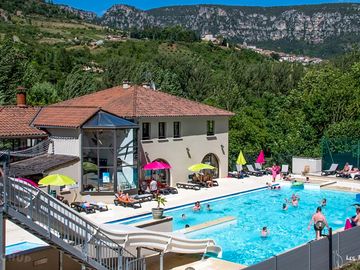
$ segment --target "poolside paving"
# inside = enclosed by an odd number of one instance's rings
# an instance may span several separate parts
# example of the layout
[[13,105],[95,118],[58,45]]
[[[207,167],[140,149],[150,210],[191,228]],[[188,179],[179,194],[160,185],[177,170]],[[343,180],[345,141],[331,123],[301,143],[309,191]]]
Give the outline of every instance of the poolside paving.
[[[198,201],[208,200],[217,197],[221,197],[240,192],[258,188],[265,187],[267,182],[271,181],[271,176],[265,176],[261,177],[250,177],[243,179],[228,178],[218,179],[219,187],[203,188],[200,190],[192,190],[178,189],[179,193],[175,194],[166,195],[167,204],[165,208],[171,208]],[[99,222],[104,223],[129,217],[149,213],[151,213],[151,209],[157,206],[154,201],[142,203],[142,207],[135,209],[128,207],[110,205],[110,210],[106,212],[100,212],[85,216],[95,222]]]

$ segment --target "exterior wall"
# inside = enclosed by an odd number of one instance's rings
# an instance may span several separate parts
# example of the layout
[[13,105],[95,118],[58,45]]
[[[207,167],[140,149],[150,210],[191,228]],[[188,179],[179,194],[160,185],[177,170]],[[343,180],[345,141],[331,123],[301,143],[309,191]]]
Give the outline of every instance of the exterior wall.
[[[54,154],[58,154],[69,155],[77,156],[79,157],[81,152],[80,135],[80,130],[78,129],[65,129],[61,128],[55,129],[48,129],[46,130],[50,133],[50,137],[54,142]],[[49,151],[50,153],[52,150],[50,146]]]
[[[219,161],[219,177],[226,177],[228,170],[228,117],[217,117],[149,117],[139,118],[139,134],[140,146],[139,153],[141,168],[147,163],[157,159],[162,159],[168,162],[173,167],[170,171],[171,177],[170,182],[173,187],[177,182],[187,181],[190,172],[186,169],[191,165],[202,162],[202,160],[208,153],[212,153],[216,155]],[[147,122],[151,123],[151,133],[150,140],[142,140],[142,122]],[[158,139],[158,122],[166,122],[166,139]],[[206,136],[207,128],[207,120],[215,120],[215,136]],[[173,138],[173,123],[178,120],[181,124],[181,138]]]
[[68,176],[72,178],[77,181],[78,185],[77,186],[73,186],[69,191],[64,192],[60,192],[60,187],[57,187],[51,186],[51,189],[57,191],[57,194],[63,195],[65,200],[66,199],[70,203],[74,201],[78,198],[81,198],[80,194],[81,188],[81,166],[80,161],[78,161],[71,164],[70,164],[65,167],[57,168],[46,173],[51,174],[60,174]]
[[292,160],[292,172],[295,174],[300,174],[304,171],[305,167],[305,166],[309,166],[309,173],[312,173],[321,172],[322,168],[322,161],[321,159],[301,157],[293,157]]
[[[72,129],[54,128],[52,129],[47,129],[50,135],[50,137],[54,142],[54,154],[65,155],[69,155],[76,156],[80,158],[81,152],[80,129]],[[48,174],[61,174],[66,175],[72,178],[78,182],[79,188],[73,189],[71,191],[71,195],[64,197],[70,202],[72,202],[74,197],[77,197],[72,193],[79,193],[81,190],[81,177],[82,179],[81,170],[81,165],[79,161],[65,167],[58,168],[48,172]],[[49,148],[49,153],[52,153],[51,145]],[[56,189],[55,186],[51,188]],[[57,191],[59,195],[59,190],[57,190]]]
[[[162,159],[168,162],[172,167],[170,171],[170,183],[173,187],[177,182],[187,181],[189,172],[187,168],[196,163],[200,163],[207,154],[212,153],[218,158],[219,164],[219,177],[226,177],[228,172],[228,117],[222,117],[216,116],[208,117],[200,116],[198,117],[145,117],[137,119],[140,125],[138,137],[139,143],[138,155],[140,160],[139,164],[141,168],[147,163],[157,159]],[[81,151],[81,141],[80,130],[70,129],[47,129],[54,141],[54,153],[59,154],[72,155],[80,157]],[[59,173],[67,175],[77,180],[79,184],[79,189],[75,191],[80,193],[81,185],[81,170],[80,161],[68,167],[55,170],[51,173]],[[151,136],[150,140],[142,140],[142,122],[147,122],[151,123]],[[158,139],[158,122],[166,122],[166,139]],[[207,120],[215,120],[215,136],[207,136]],[[173,138],[173,123],[177,121],[180,122],[181,138]],[[139,174],[140,179],[142,174]]]
[[[33,270],[40,270],[59,269],[60,261],[60,255],[59,251],[51,247],[47,247],[32,251],[21,253],[14,255],[7,256],[6,267],[7,270],[17,270],[22,269]],[[70,270],[81,270],[81,265],[66,255],[63,255],[63,269]]]

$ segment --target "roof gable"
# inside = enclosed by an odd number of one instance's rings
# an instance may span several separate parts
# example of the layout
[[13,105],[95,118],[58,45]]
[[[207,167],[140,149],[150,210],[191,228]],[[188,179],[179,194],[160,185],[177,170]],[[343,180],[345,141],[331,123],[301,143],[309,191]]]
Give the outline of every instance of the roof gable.
[[60,127],[77,128],[82,125],[97,112],[100,110],[96,107],[66,106],[49,106],[41,109],[37,117],[33,120],[33,125],[37,127]]

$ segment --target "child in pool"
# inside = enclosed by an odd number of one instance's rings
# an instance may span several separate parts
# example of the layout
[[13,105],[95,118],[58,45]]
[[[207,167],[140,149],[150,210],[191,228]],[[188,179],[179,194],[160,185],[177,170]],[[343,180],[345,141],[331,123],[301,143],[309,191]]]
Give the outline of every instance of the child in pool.
[[261,237],[265,238],[269,236],[270,232],[267,228],[266,226],[262,228],[261,233]]
[[195,204],[193,208],[193,211],[200,211],[201,209],[200,202],[195,202]]

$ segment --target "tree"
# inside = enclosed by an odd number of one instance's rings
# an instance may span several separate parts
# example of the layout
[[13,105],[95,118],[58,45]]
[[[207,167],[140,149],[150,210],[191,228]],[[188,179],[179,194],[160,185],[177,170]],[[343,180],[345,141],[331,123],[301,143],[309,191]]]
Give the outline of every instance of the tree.
[[27,58],[24,56],[26,55],[23,49],[15,44],[11,39],[7,39],[0,47],[0,104],[10,104],[14,103],[16,95],[16,88],[22,84],[24,75],[26,69],[27,63]]
[[44,106],[50,104],[56,103],[56,102],[60,101],[56,88],[50,83],[48,82],[43,82],[41,83],[37,83],[31,88],[27,92],[27,102],[29,105],[36,106]]
[[61,100],[65,100],[80,96],[91,93],[97,90],[101,89],[101,84],[96,78],[94,74],[89,72],[85,72],[78,68],[74,68],[70,74],[66,78],[64,86],[60,94]]

